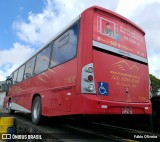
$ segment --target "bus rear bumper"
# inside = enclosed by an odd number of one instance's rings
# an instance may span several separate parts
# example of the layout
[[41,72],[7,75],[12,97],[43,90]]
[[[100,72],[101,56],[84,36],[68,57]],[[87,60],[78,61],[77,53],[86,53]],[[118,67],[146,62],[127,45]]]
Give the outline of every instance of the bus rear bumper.
[[87,114],[123,114],[121,115],[130,114],[130,115],[137,114],[141,114],[148,115],[152,114],[152,106],[150,101],[148,102],[135,102],[137,103],[129,102],[120,102],[112,101],[102,100],[98,99],[96,95],[91,95],[81,94],[81,99],[79,101],[81,100],[81,107],[79,107],[83,113],[85,112]]

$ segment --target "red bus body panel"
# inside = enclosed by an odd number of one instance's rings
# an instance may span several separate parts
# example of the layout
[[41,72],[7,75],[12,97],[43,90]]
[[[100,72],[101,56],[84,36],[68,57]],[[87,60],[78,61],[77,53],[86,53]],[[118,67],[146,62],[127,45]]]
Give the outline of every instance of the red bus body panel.
[[10,89],[8,97],[6,97],[5,101],[6,106],[10,95],[12,98],[12,102],[24,107],[31,111],[33,96],[33,95],[38,94],[41,96],[42,106],[42,114],[47,116],[60,115],[60,113],[56,113],[56,111],[60,111],[62,115],[66,114],[71,111],[71,95],[76,95],[75,90],[77,71],[77,59],[68,62],[60,66],[50,69],[47,71],[43,73],[37,75],[33,77],[18,84],[12,86]]
[[108,83],[108,96],[98,95],[98,98],[104,100],[120,102],[140,102],[138,103],[145,102],[149,102],[149,98],[148,91],[149,93],[148,86],[149,82],[148,77],[148,66],[141,64],[125,59],[111,55],[97,51],[95,50],[93,54],[94,60],[94,64],[95,78],[97,85],[99,81]]

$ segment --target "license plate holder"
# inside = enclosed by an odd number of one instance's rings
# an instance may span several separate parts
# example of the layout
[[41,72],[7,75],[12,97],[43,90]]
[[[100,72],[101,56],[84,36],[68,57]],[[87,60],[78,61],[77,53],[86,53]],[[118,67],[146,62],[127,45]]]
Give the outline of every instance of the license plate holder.
[[132,113],[132,108],[130,107],[123,107],[122,110],[122,114],[132,114],[133,112]]

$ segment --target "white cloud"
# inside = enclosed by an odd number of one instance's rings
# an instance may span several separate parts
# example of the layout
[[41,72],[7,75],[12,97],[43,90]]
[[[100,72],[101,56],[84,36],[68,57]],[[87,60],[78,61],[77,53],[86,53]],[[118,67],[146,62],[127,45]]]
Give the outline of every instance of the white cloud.
[[11,48],[7,50],[1,50],[0,53],[1,57],[0,64],[7,64],[5,63],[14,64],[19,64],[23,62],[29,57],[31,56],[32,53],[33,55],[34,49],[29,46],[20,44],[21,43],[14,43],[12,48]]
[[12,48],[11,48],[7,50],[1,50],[0,53],[1,60],[0,61],[0,80],[4,80],[6,76],[9,76],[12,71],[19,66],[32,55],[35,50],[29,46],[20,44],[21,43],[14,43]]
[[139,12],[143,10],[143,8],[146,8],[144,7],[150,3],[159,2],[160,2],[160,0],[120,0],[118,6],[116,10],[116,12],[128,18],[132,18],[133,17]]
[[136,13],[134,13],[132,12],[140,6],[140,5],[144,4],[144,1],[146,0],[131,0],[133,1],[129,0],[120,0],[118,6],[116,10],[116,12],[126,17],[130,17]]
[[45,43],[66,25],[73,19],[79,15],[83,10],[91,6],[96,5],[100,6],[105,7],[111,10],[115,10],[118,3],[118,0],[113,0],[115,1],[109,0],[107,2],[104,0],[99,1],[95,0],[90,1],[90,0],[81,1],[73,0],[45,0],[46,4],[44,9],[41,13],[35,14],[31,12],[29,12],[28,21],[26,22],[22,19],[18,19],[18,20],[14,22],[13,26],[16,31],[19,38],[27,43],[33,44],[36,45],[41,45]]
[[8,75],[9,76],[11,73],[12,72],[19,66],[17,64],[9,65],[11,64],[6,64],[2,66],[3,70],[0,69],[0,81],[4,81]]
[[159,53],[157,54],[156,54],[152,56],[149,57],[149,65],[150,69],[149,67],[149,72],[153,74],[153,75],[157,75],[155,76],[160,79],[160,66],[159,62],[160,58],[160,53]]

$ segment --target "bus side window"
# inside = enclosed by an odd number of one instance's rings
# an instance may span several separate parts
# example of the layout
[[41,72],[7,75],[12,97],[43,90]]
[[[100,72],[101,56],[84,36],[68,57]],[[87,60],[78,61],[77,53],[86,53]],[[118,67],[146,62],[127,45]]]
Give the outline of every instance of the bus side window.
[[13,78],[13,84],[17,83],[16,79],[17,80],[18,71],[17,69],[14,73]]
[[25,72],[24,75],[24,79],[30,78],[33,74],[34,67],[35,63],[35,57],[33,57],[33,58],[29,60],[26,64]]
[[53,41],[52,48],[52,55],[51,56],[50,67],[54,67],[54,66],[58,65],[58,54],[56,53],[57,51],[56,46],[57,48],[58,44],[57,39],[54,43]]
[[76,56],[77,48],[77,43],[79,30],[78,27],[78,23],[75,24],[66,32],[61,36],[54,42],[53,47],[51,61],[50,67],[54,67],[55,66],[63,63],[68,61],[72,59]]
[[36,62],[34,73],[37,74],[42,72],[48,69],[50,59],[51,47],[50,45],[48,46],[38,53],[37,57]]
[[24,73],[25,65],[21,66],[19,69],[17,78],[17,82],[19,82],[23,81],[24,78],[23,77]]

